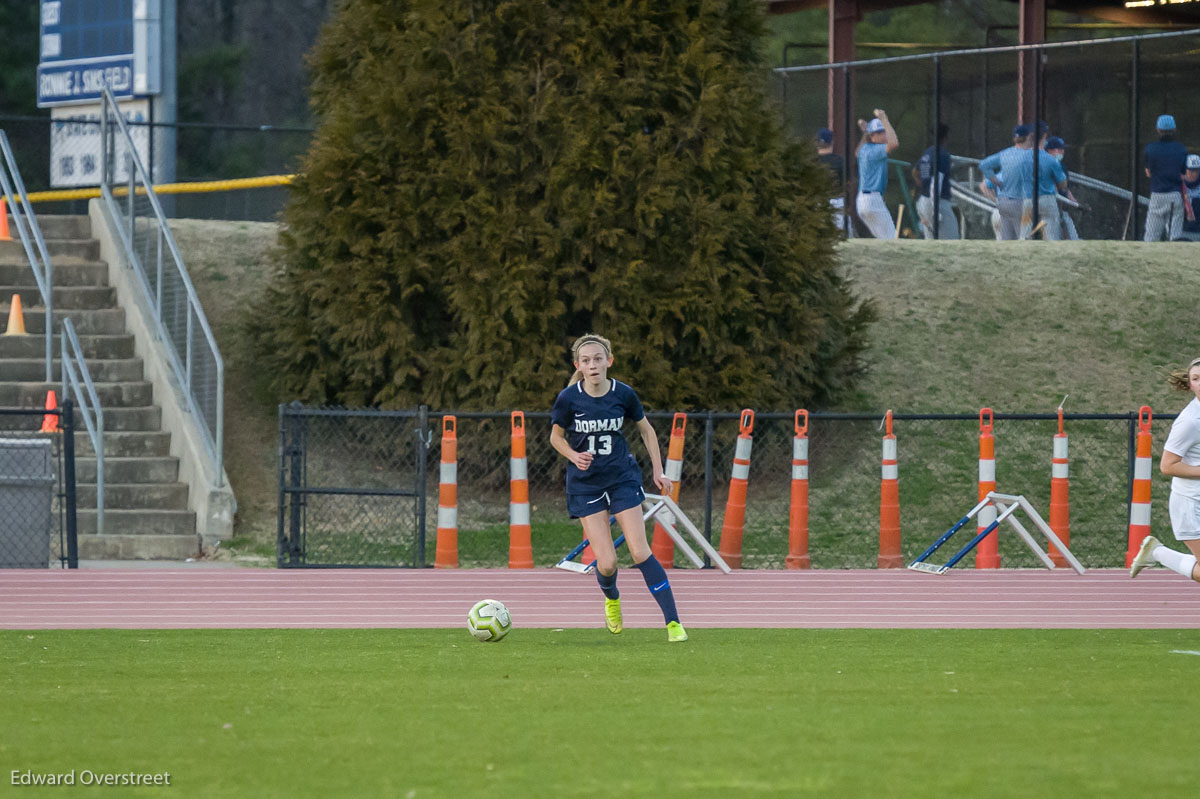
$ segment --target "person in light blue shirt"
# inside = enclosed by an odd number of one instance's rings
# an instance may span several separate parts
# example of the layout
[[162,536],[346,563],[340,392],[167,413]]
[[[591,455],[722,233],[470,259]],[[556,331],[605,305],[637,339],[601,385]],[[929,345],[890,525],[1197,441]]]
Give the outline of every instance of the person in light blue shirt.
[[[1056,193],[1060,190],[1074,201],[1067,185],[1065,172],[1059,160],[1042,149],[1047,141],[1047,131],[1043,131],[1039,139],[1036,159],[1037,177],[1037,201],[1039,225],[1044,231],[1043,240],[1062,240],[1062,225]],[[1032,178],[1034,166],[1034,150],[1030,149],[1028,161],[1030,200],[1035,182]]]
[[898,147],[898,138],[884,111],[876,108],[873,119],[868,123],[861,119],[857,121],[863,135],[856,150],[858,169],[859,190],[856,199],[856,212],[875,238],[896,238],[896,229],[883,197],[887,187],[887,155]]
[[985,179],[996,185],[997,205],[1001,220],[1001,240],[1015,240],[1020,238],[1026,198],[1032,196],[1032,168],[1030,163],[1033,131],[1031,125],[1020,124],[1013,129],[1013,145],[989,156],[980,162],[980,169]]

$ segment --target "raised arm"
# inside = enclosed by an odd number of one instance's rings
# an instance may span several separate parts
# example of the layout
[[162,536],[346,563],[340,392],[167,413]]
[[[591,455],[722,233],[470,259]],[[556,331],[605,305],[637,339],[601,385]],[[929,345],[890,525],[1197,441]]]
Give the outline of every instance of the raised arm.
[[899,144],[897,135],[887,116],[886,112],[881,109],[876,109],[873,114],[883,122],[886,142],[885,146],[886,150],[889,154],[898,148]]

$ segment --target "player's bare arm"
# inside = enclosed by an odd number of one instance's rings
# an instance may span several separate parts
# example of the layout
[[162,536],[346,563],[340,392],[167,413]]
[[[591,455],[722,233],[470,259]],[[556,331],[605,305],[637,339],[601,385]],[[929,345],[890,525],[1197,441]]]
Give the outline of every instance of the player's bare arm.
[[637,424],[637,428],[651,460],[654,483],[663,494],[669,494],[673,484],[665,475],[662,462],[660,450],[656,435],[651,424],[647,418],[643,417]]
[[565,430],[555,423],[552,427],[550,438],[552,447],[571,462],[581,471],[586,471],[590,465],[594,456],[588,452],[579,452],[571,448],[565,437]]

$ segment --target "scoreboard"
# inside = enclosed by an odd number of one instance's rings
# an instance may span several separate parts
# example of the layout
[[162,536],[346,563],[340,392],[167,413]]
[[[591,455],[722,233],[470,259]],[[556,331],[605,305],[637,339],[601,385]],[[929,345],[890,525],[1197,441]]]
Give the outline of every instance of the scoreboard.
[[97,102],[106,84],[118,99],[157,94],[161,79],[160,0],[40,0],[40,56],[37,71],[38,107]]

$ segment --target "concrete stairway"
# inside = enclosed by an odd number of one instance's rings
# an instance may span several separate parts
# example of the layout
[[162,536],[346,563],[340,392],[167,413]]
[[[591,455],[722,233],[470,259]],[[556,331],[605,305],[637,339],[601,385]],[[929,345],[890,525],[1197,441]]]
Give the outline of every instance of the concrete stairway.
[[[96,459],[93,445],[77,411],[75,433],[79,551],[82,559],[181,559],[194,555],[199,549],[195,513],[188,509],[188,485],[178,481],[179,460],[170,455],[170,433],[162,431],[160,408],[153,401],[152,384],[144,380],[142,359],[135,357],[133,336],[127,333],[124,309],[117,306],[114,291],[108,284],[108,264],[98,260],[99,244],[93,239],[88,217],[43,216],[39,219],[54,268],[54,306],[53,377],[60,380],[59,350],[62,318],[71,318],[104,410],[105,500],[105,535],[96,535]],[[43,407],[48,389],[59,395],[60,383],[44,383],[45,309],[32,272],[19,242],[0,242],[0,332],[6,329],[13,295],[20,294],[27,336],[0,336],[0,407]],[[25,424],[28,429],[38,429],[39,417]]]

